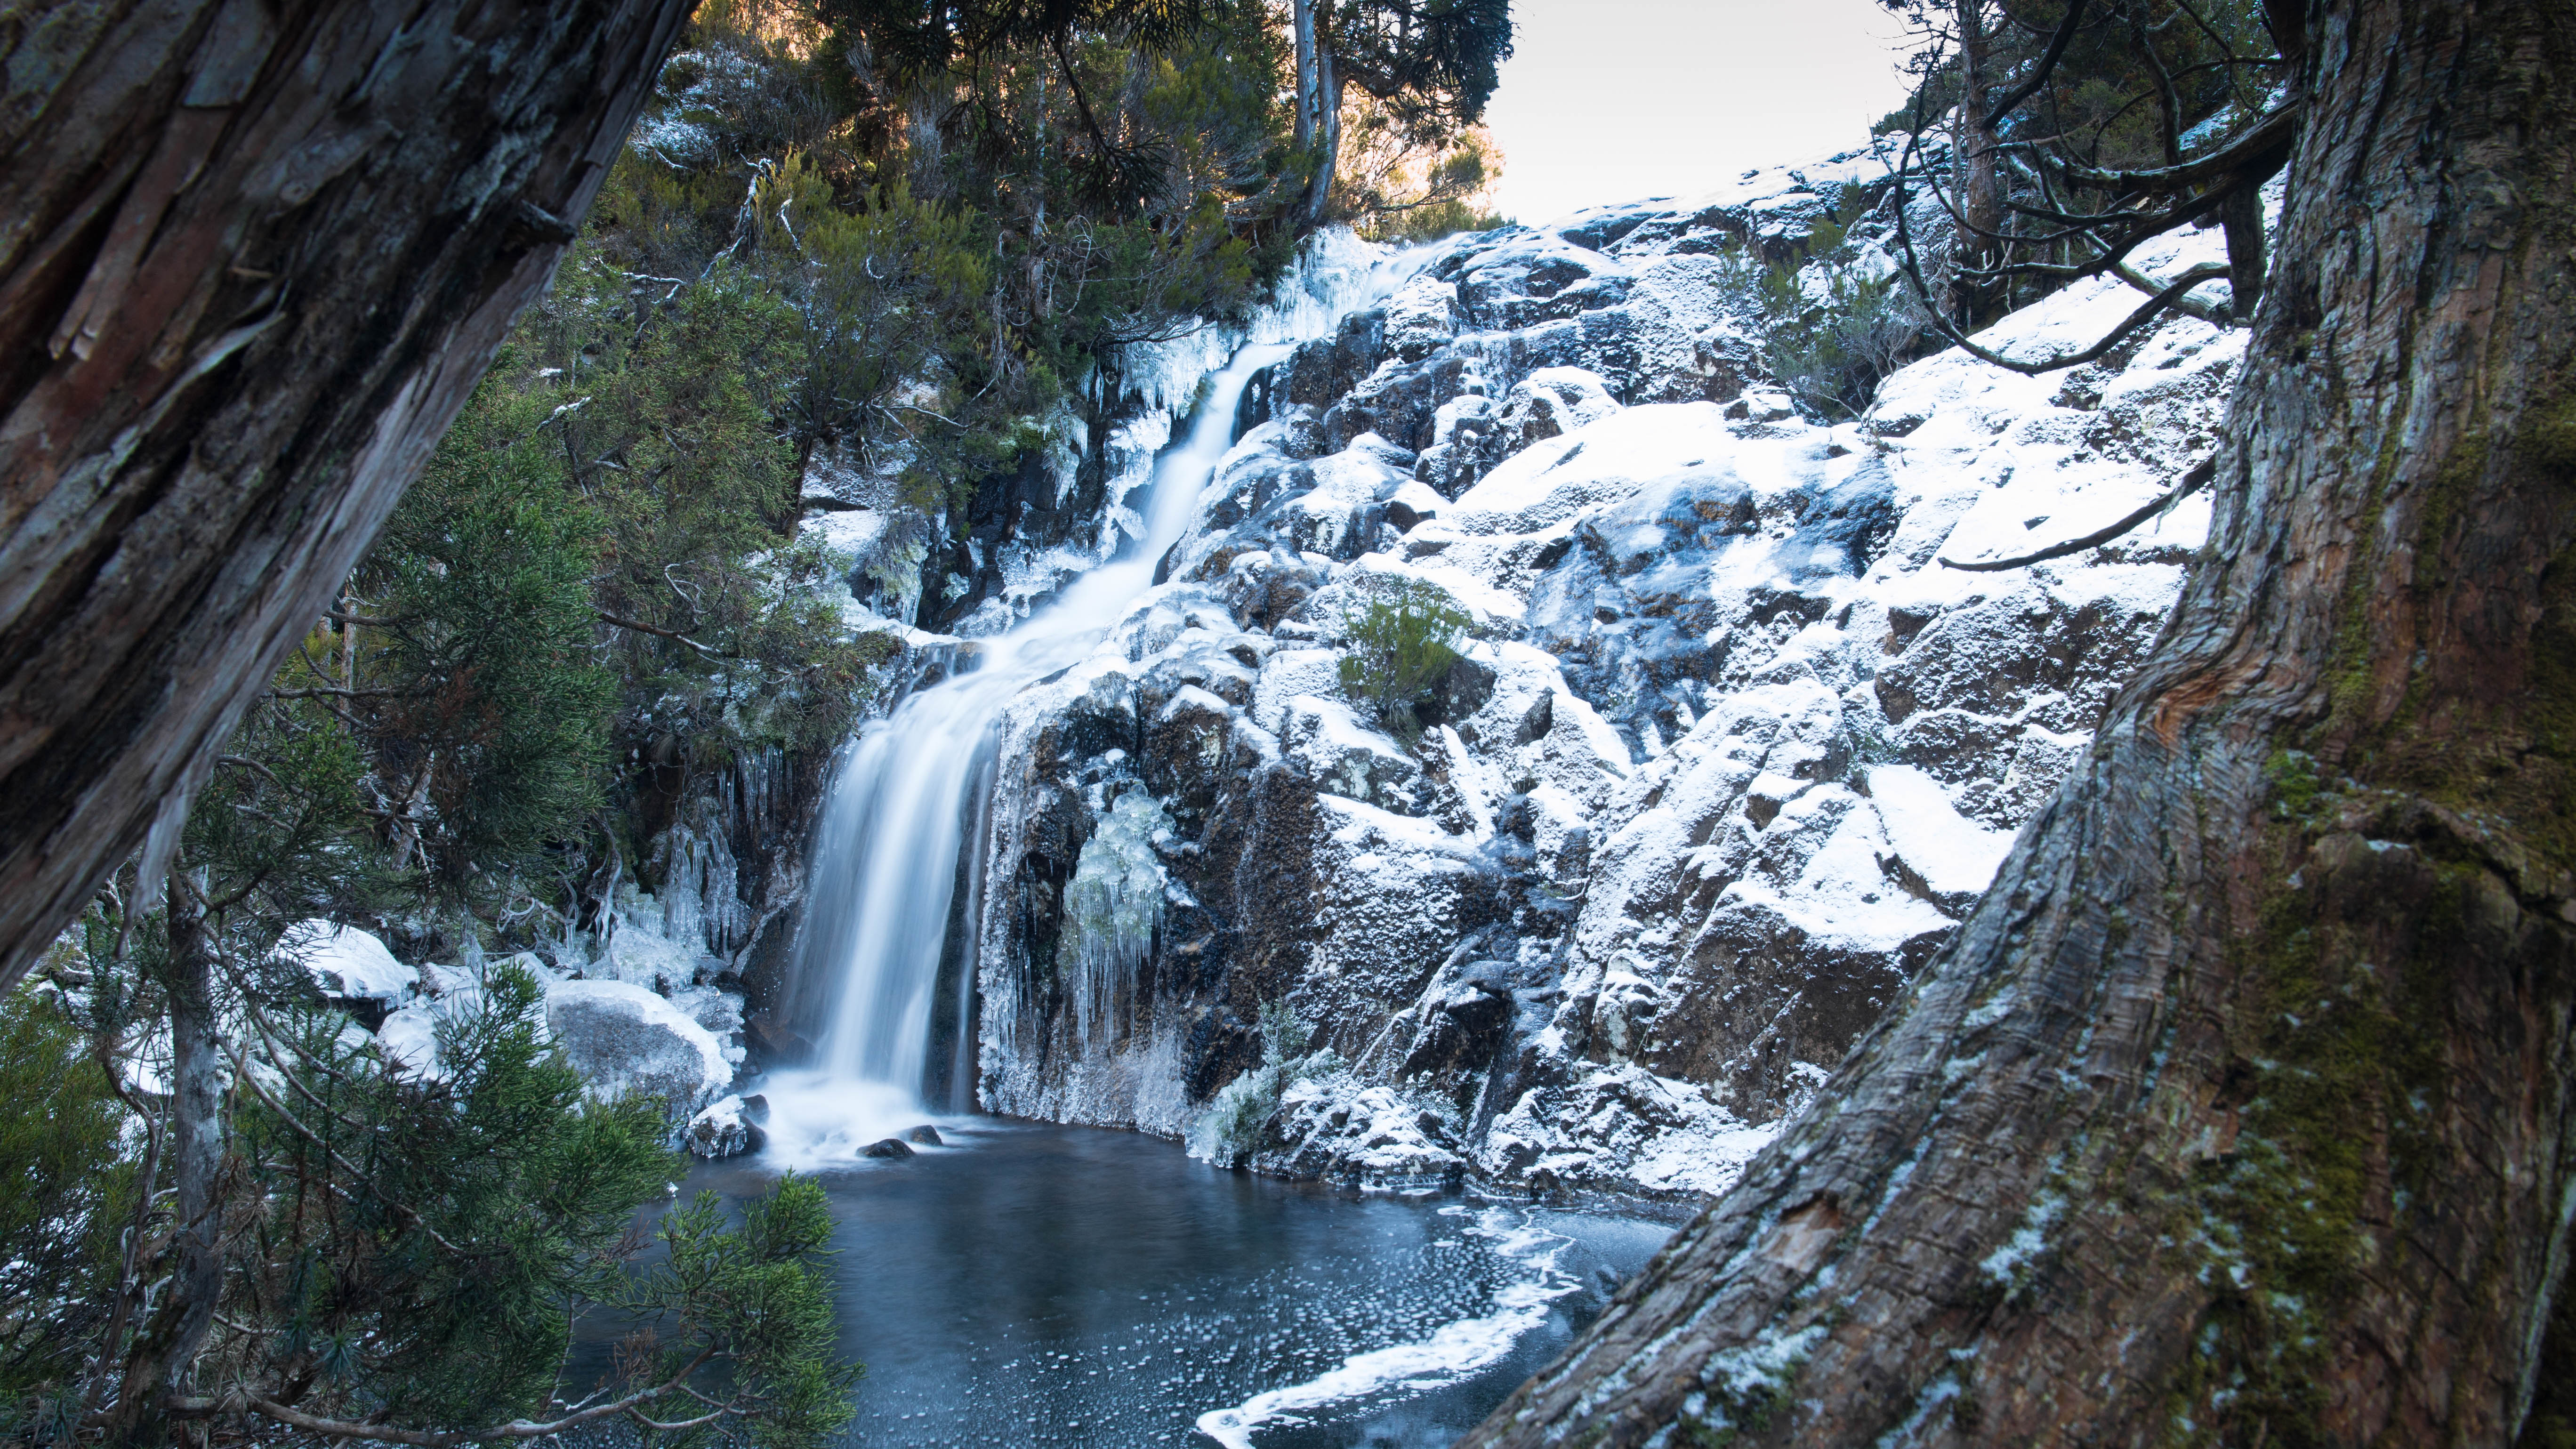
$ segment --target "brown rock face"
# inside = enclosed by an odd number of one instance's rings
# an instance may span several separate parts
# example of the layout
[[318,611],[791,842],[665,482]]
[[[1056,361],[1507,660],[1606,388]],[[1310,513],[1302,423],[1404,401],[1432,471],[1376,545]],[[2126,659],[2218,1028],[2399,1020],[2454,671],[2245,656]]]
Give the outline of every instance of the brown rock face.
[[43,2],[0,19],[12,88],[0,115],[0,662],[0,987],[9,984],[158,819],[171,829],[214,751],[361,552],[469,393],[519,308],[540,290],[594,194],[689,10],[683,0],[536,0],[384,6],[333,0],[125,0],[96,6]]
[[2576,1115],[2576,832],[2569,828],[2576,713],[2576,294],[2567,283],[2576,230],[2575,14],[2530,0],[2425,5],[2349,0],[2307,7],[2309,114],[2290,182],[2279,285],[2265,294],[2219,456],[2217,518],[2177,611],[2062,791],[2032,822],[1970,920],[1802,1115],[1572,1348],[1467,1438],[1466,1445],[2509,1444],[2545,1386],[2552,1295],[2564,1292]]

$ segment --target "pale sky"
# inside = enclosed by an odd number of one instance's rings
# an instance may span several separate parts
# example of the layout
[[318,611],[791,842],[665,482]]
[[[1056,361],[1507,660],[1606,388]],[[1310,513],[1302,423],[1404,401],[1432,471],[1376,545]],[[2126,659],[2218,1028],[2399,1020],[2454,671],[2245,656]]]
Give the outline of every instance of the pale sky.
[[1514,220],[1535,225],[1585,205],[1704,190],[1753,166],[1806,158],[1863,144],[1870,124],[1904,100],[1902,23],[1873,0],[1513,0],[1517,53],[1505,66],[1485,118],[1505,155],[1499,209]]

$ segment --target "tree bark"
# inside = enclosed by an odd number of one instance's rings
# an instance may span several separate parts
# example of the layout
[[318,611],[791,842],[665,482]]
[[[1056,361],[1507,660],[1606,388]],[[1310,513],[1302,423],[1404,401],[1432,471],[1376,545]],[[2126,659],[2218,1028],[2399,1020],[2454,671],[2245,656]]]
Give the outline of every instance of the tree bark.
[[46,0],[0,19],[12,87],[0,108],[0,518],[0,988],[15,981],[111,867],[153,832],[162,843],[221,742],[355,561],[460,406],[519,308],[544,285],[686,17],[686,0],[427,0],[384,6],[345,0]]
[[159,1305],[130,1350],[106,1431],[111,1444],[151,1445],[166,1441],[170,1400],[204,1343],[222,1291],[222,1196],[219,1183],[225,1154],[221,1110],[223,1052],[216,1020],[211,952],[202,912],[183,885],[173,881],[167,917],[169,952],[167,985],[172,1048],[171,1151],[175,1216],[169,1249],[171,1273]]
[[1731,1193],[1685,1230],[1579,1342],[1463,1441],[1467,1444],[2507,1444],[2531,1402],[2575,1203],[2576,787],[2576,295],[2567,276],[2576,239],[2576,12],[2539,0],[2345,0],[2311,7],[2304,26],[2311,111],[2293,167],[2283,234],[2227,426],[2214,527],[2152,661],[2110,706],[2088,763],[2030,826],[1960,935]]
[[1319,167],[1308,200],[1308,225],[1321,225],[1327,214],[1338,169],[1341,107],[1344,93],[1343,83],[1336,73],[1336,59],[1328,31],[1318,34],[1316,69],[1318,87],[1317,146],[1320,153]]
[[[1995,153],[1998,140],[1994,126],[1987,121],[1993,79],[1992,50],[1994,37],[1989,33],[1985,0],[1955,0],[1963,96],[1956,114],[1954,145],[1960,218],[1964,221],[1957,240],[1957,266],[1961,269],[1991,266],[1997,249],[1989,236],[2002,228],[2002,198]],[[1994,319],[1997,289],[1960,277],[1953,279],[1951,309],[1960,326],[1974,329]]]
[[1294,143],[1301,150],[1311,147],[1316,137],[1317,99],[1320,93],[1316,69],[1316,40],[1314,0],[1291,0],[1295,68]]

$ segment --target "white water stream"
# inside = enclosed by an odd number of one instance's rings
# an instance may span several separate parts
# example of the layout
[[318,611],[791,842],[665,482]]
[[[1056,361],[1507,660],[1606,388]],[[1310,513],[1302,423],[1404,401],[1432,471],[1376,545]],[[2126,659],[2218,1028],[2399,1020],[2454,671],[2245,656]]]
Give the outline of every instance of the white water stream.
[[[1328,334],[1344,314],[1383,299],[1412,272],[1415,261],[1342,239],[1317,247],[1286,285],[1291,300],[1266,312],[1202,391],[1194,377],[1231,338],[1210,329],[1164,348],[1159,379],[1169,392],[1198,393],[1185,437],[1153,459],[1142,534],[1008,634],[961,647],[954,676],[907,698],[888,719],[873,723],[846,749],[821,815],[811,866],[812,885],[794,973],[802,999],[827,1002],[810,1071],[772,1074],[761,1088],[771,1103],[768,1157],[785,1166],[847,1161],[865,1147],[933,1114],[970,1109],[975,1035],[971,1009],[980,874],[962,850],[979,850],[989,802],[994,725],[1011,699],[1029,684],[1088,656],[1110,628],[1152,587],[1156,563],[1188,527],[1198,498],[1231,443],[1238,401],[1252,376],[1306,340]],[[933,1014],[961,883],[968,895],[951,988],[962,1005],[951,1049],[958,1064],[935,1105],[926,1097]]]

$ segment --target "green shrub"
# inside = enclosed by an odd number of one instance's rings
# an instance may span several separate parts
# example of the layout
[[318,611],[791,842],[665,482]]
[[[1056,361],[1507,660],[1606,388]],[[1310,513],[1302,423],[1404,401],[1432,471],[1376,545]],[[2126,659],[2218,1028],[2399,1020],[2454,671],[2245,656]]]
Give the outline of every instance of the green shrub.
[[76,1403],[81,1373],[120,1268],[120,1234],[134,1215],[135,1164],[124,1136],[131,1118],[83,1036],[65,1020],[51,993],[21,990],[0,998],[0,1434],[43,1430]]
[[[1895,275],[1872,282],[1838,268],[1831,273],[1823,297],[1811,296],[1801,284],[1801,264],[1792,262],[1765,264],[1738,253],[1731,256],[1720,284],[1734,295],[1737,310],[1758,320],[1763,367],[1805,416],[1819,422],[1837,422],[1857,417],[1870,403],[1881,380],[1911,359],[1921,347],[1926,325],[1917,304]],[[1839,221],[1819,221],[1812,242],[1830,242],[1817,250],[1826,255],[1842,247],[1843,228]],[[1837,207],[1837,216],[1852,206],[1848,200]]]
[[1474,621],[1436,586],[1419,580],[1395,579],[1363,607],[1345,613],[1342,620],[1346,653],[1340,664],[1341,685],[1352,698],[1369,706],[1385,728],[1408,742],[1420,733],[1412,706],[1459,660],[1455,645]]

